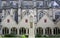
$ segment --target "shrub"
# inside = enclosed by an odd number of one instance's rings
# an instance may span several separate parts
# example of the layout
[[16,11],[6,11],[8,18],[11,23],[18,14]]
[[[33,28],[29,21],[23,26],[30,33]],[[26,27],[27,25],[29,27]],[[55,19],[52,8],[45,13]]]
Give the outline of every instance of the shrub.
[[27,37],[28,37],[28,35],[24,35]]
[[46,37],[46,35],[43,36]]

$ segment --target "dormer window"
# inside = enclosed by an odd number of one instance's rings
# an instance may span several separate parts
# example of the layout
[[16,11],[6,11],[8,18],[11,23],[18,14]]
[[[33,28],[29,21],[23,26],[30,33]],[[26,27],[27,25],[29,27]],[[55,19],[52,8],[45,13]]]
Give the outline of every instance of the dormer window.
[[59,6],[59,3],[55,1],[51,1],[49,4],[49,7],[56,8],[60,7]]
[[15,1],[10,1],[10,5],[17,6],[18,3]]
[[22,4],[22,8],[33,8],[33,2],[31,1],[23,1]]
[[39,8],[43,7],[43,1],[37,1],[36,5],[38,9]]
[[39,19],[40,19],[46,14],[42,11],[39,11],[38,14]]
[[7,4],[5,3],[3,3],[3,6],[7,6]]

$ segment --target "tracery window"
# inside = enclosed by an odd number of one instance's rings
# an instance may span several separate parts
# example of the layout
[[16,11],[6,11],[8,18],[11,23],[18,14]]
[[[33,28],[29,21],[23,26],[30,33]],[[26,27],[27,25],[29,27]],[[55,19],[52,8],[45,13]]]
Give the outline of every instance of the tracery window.
[[58,10],[55,14],[55,20],[60,19],[60,12]]
[[42,12],[44,11],[39,11],[38,14],[38,19],[40,19],[46,14]]
[[43,6],[43,1],[37,1],[36,6],[38,8],[44,7]]
[[59,6],[60,6],[58,1],[55,0],[51,0],[49,3],[49,7],[54,8],[59,8]]

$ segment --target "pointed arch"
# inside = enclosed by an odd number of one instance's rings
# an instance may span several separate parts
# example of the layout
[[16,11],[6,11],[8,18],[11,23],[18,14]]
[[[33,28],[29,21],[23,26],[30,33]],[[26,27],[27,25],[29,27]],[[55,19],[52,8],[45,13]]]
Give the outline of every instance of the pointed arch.
[[11,33],[13,34],[17,34],[17,28],[13,27],[11,29]]
[[60,34],[60,29],[57,27],[56,26],[53,30],[54,35]]
[[42,27],[38,27],[36,30],[36,34],[41,35],[43,35],[43,28]]
[[5,26],[2,30],[2,34],[9,34],[9,29],[6,27]]
[[22,26],[19,30],[19,34],[21,35],[26,34],[26,29],[23,27]]
[[45,30],[45,34],[50,35],[52,34],[52,29],[49,27],[48,26]]

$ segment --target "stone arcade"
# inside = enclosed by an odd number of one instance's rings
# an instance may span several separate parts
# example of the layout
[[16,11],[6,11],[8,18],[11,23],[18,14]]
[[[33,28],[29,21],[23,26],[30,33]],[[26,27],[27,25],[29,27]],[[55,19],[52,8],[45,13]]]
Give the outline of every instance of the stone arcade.
[[43,35],[55,35],[60,34],[60,0],[55,1],[57,0],[0,0],[0,35],[9,34],[14,33],[12,34],[21,35],[25,34],[29,36],[29,38],[33,38],[31,37],[35,38],[35,35],[40,35],[38,34]]

